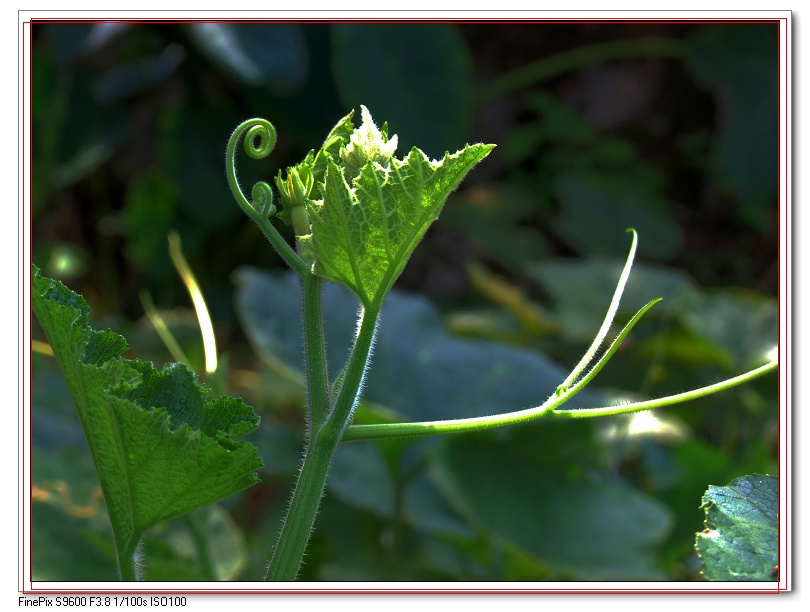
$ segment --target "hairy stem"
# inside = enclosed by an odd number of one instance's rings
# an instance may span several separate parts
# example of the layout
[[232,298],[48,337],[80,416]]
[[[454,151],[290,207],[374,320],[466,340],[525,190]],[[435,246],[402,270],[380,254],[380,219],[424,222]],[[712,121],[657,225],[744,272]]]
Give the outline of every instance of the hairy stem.
[[309,420],[309,431],[314,432],[324,423],[329,407],[328,389],[329,383],[327,365],[325,353],[325,342],[323,326],[321,299],[323,279],[312,274],[301,275],[303,309],[304,317],[305,362]]
[[[311,533],[313,529],[318,507],[324,488],[331,458],[349,421],[359,393],[372,348],[379,310],[370,311],[366,309],[362,311],[358,332],[337,397],[331,410],[322,424],[318,428],[313,428],[291,502],[280,533],[265,580],[280,581],[292,581],[296,578]],[[309,339],[305,339],[305,345],[309,347]]]
[[310,536],[313,529],[316,515],[325,484],[331,457],[337,444],[337,436],[314,432],[309,442],[290,504],[273,553],[265,580],[272,581],[295,581]]
[[139,540],[136,540],[134,544],[122,548],[118,550],[118,566],[121,581],[126,582],[134,582],[139,580],[139,576],[137,558],[137,551]]
[[574,383],[589,364],[598,351],[609,331],[618,308],[631,271],[637,247],[637,233],[631,227],[628,232],[632,233],[632,240],[631,247],[617,285],[607,313],[598,332],[589,348],[567,378],[558,388],[558,392],[563,392]]

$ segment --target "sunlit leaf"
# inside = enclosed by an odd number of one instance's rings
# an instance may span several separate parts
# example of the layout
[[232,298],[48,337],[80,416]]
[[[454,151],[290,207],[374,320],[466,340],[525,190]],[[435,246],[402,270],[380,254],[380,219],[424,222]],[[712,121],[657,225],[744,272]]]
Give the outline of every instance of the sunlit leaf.
[[778,581],[779,544],[778,533],[778,479],[772,476],[752,475],[738,478],[724,487],[710,486],[703,497],[701,506],[706,512],[706,528],[696,536],[696,548],[703,564],[703,574],[710,581]]
[[311,223],[311,235],[299,236],[300,243],[314,254],[314,273],[349,287],[365,306],[379,307],[385,295],[399,276],[412,253],[432,222],[436,220],[447,198],[471,169],[493,149],[494,145],[468,145],[462,150],[438,160],[429,160],[423,152],[415,148],[402,160],[391,156],[396,144],[396,137],[387,138],[384,131],[377,130],[367,109],[362,107],[363,123],[341,150],[339,161],[332,155],[318,155],[313,166],[326,157],[326,170],[319,200],[307,200],[307,207]]

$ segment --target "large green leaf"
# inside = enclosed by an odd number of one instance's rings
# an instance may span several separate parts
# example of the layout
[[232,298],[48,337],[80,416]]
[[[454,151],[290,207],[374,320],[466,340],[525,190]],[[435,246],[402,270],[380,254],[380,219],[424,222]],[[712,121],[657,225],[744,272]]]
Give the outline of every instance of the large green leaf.
[[724,487],[710,486],[701,500],[706,514],[705,529],[696,536],[696,548],[703,564],[703,574],[710,581],[778,581],[779,546],[778,529],[778,479],[772,476],[752,475],[738,478]]
[[38,320],[47,335],[74,401],[100,480],[119,552],[133,550],[144,531],[158,522],[218,500],[258,482],[256,471],[263,465],[252,445],[233,441],[233,437],[244,435],[255,428],[259,420],[241,400],[224,397],[208,401],[206,391],[196,382],[194,373],[184,366],[175,363],[158,372],[150,363],[122,359],[120,354],[128,348],[124,338],[109,330],[96,332],[88,325],[89,308],[82,298],[57,281],[46,278],[34,267],[32,283],[32,306]]
[[[538,352],[489,342],[457,338],[446,331],[438,310],[428,301],[416,295],[392,291],[384,304],[372,362],[363,393],[364,400],[387,406],[413,420],[460,418],[515,410],[539,404],[555,390],[568,373]],[[248,336],[260,354],[270,361],[302,371],[303,353],[300,326],[300,294],[296,275],[273,275],[249,268],[240,268],[235,275],[237,287],[237,309]],[[327,340],[327,359],[333,379],[343,366],[356,329],[357,301],[348,291],[338,285],[326,284],[323,296],[323,309]],[[585,389],[572,400],[571,406],[594,405],[597,395]]]
[[444,440],[433,459],[431,475],[451,506],[496,542],[507,542],[549,565],[557,576],[580,580],[646,580],[665,579],[665,575],[655,566],[656,551],[668,534],[672,523],[671,513],[659,502],[624,485],[589,480],[573,481],[543,467],[542,463],[514,449],[510,443],[494,442],[485,438],[454,438]]
[[[368,110],[362,106],[362,125],[349,135],[336,137],[343,142],[338,157],[325,146],[309,165],[314,176],[319,177],[321,165],[325,162],[324,182],[319,188],[321,199],[305,199],[311,225],[311,234],[298,237],[303,250],[314,255],[313,272],[332,281],[346,285],[356,294],[364,306],[378,308],[430,225],[439,215],[449,194],[457,187],[469,171],[493,149],[494,145],[475,144],[435,161],[428,159],[422,151],[414,147],[402,161],[393,156],[398,137],[387,138],[387,128],[377,129]],[[345,125],[346,119],[337,125]]]

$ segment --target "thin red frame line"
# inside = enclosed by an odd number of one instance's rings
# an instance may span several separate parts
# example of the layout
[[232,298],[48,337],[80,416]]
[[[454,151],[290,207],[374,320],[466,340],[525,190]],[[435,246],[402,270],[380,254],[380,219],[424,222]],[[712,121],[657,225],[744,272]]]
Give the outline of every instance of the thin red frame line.
[[646,19],[606,19],[602,20],[584,19],[527,19],[523,20],[495,19],[442,18],[428,19],[405,18],[399,19],[364,18],[354,17],[327,19],[275,18],[269,18],[219,19],[214,18],[160,19],[92,18],[73,19],[63,18],[31,19],[30,24],[54,24],[113,23],[142,24],[224,23],[288,23],[311,24],[355,23],[360,24],[372,23],[377,24],[414,24],[437,23],[468,24],[572,24],[591,23],[620,24],[646,24],[650,23],[673,24],[727,24],[731,23],[750,24],[779,23],[787,18],[729,19],[674,19],[668,20],[652,18]]
[[[782,200],[785,211],[785,303],[785,314],[790,306],[790,300],[788,294],[787,279],[789,278],[787,269],[788,261],[787,255],[789,246],[790,234],[787,227],[789,180],[790,166],[787,162],[789,152],[790,130],[788,123],[790,116],[788,110],[790,103],[790,79],[785,79],[785,94],[784,107],[785,113],[784,162],[785,179]],[[789,496],[790,486],[785,486],[785,566],[789,558],[790,538],[788,531],[788,514],[790,510]],[[785,75],[790,74],[790,32],[788,20],[784,18],[785,42]],[[787,426],[790,420],[787,409],[785,415],[785,446],[790,445],[790,436],[787,431]],[[785,447],[785,485],[789,482],[788,478],[789,460],[790,456]],[[782,224],[780,219],[777,242],[780,243],[779,257],[782,253],[781,244]],[[779,567],[780,577],[785,576],[785,587],[788,587],[787,566],[783,575],[781,566]],[[787,396],[789,370],[785,368],[785,395]],[[787,330],[785,330],[785,356],[787,359],[788,339]],[[778,425],[777,429],[781,432],[782,422],[781,409],[777,421]],[[777,484],[780,500],[783,482],[780,478]],[[779,160],[780,168],[780,192],[782,189],[781,170],[782,158],[781,155]],[[781,465],[782,458],[781,445],[778,452],[779,460]],[[782,328],[781,323],[787,324],[787,316],[784,322],[780,321],[780,332]],[[782,104],[780,103],[778,112],[782,113]],[[778,138],[782,138],[782,133],[780,129]],[[782,91],[780,86],[779,94],[781,97]],[[779,406],[783,405],[780,398]],[[779,315],[780,320],[782,314],[780,310]],[[781,71],[778,77],[782,77]],[[781,531],[781,522],[779,526]]]
[[[29,531],[24,530],[21,539],[29,545],[23,548],[22,555],[22,567],[25,568],[26,552],[32,548],[30,533],[30,527],[32,523],[32,501],[31,488],[29,482],[27,503]],[[23,135],[20,159],[23,166],[21,186],[23,215],[25,215],[25,195],[24,166],[26,158],[25,151],[25,135]],[[30,451],[32,449],[31,424],[29,420],[28,424],[29,475],[32,469]],[[28,101],[28,125],[22,128],[27,128],[30,135],[30,123],[32,119],[32,95]],[[31,23],[27,21],[22,23],[23,29],[22,33],[24,42],[27,29],[30,41]],[[30,261],[32,245],[32,226],[29,222],[28,250]],[[25,300],[25,283],[23,283],[22,294],[24,306],[30,308],[31,299]],[[22,422],[21,442],[25,444],[25,433],[26,421],[23,417]],[[25,113],[26,88],[22,87],[22,97],[21,108]],[[31,398],[32,384],[32,376],[28,376],[28,397]],[[28,151],[29,170],[32,167],[32,150]],[[21,53],[23,62],[25,66],[25,46],[23,43]],[[29,364],[31,363],[32,353],[30,342],[28,348]],[[28,559],[29,577],[31,576],[31,559],[29,555]],[[29,67],[29,84],[31,83],[32,69]],[[24,471],[22,475],[23,486],[25,486],[25,476]],[[23,521],[25,514],[25,501],[23,501]],[[28,184],[28,193],[31,193],[31,184]],[[20,72],[22,77],[25,71],[23,67]],[[23,574],[21,582],[26,582]],[[26,534],[30,535],[26,542]],[[22,274],[27,273],[22,270]],[[31,581],[30,586],[34,586]],[[29,410],[29,419],[31,415]]]

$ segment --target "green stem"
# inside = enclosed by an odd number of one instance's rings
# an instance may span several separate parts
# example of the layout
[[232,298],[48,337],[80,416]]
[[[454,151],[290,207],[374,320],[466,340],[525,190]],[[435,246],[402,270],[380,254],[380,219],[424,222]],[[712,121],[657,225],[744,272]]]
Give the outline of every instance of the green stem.
[[216,571],[207,540],[196,519],[190,514],[183,515],[183,520],[192,537],[195,545],[202,570],[206,580],[213,581],[218,580]]
[[282,526],[275,549],[273,553],[265,580],[272,581],[295,581],[311,533],[314,527],[315,518],[323,491],[331,457],[337,444],[335,436],[322,435],[316,431],[310,439],[288,511]]
[[636,57],[659,57],[682,58],[686,52],[686,46],[682,41],[656,38],[613,41],[585,46],[553,55],[531,63],[506,74],[486,84],[479,90],[476,102],[480,104],[486,103],[524,87],[553,78],[580,67],[610,61]]
[[629,228],[628,232],[632,233],[631,247],[621,274],[608,310],[601,326],[591,345],[567,378],[558,388],[558,393],[564,391],[574,383],[596,354],[609,331],[619,307],[620,301],[631,271],[637,247],[638,238],[635,229]]
[[301,276],[304,321],[305,360],[310,432],[317,430],[323,423],[328,412],[329,404],[328,392],[329,384],[327,365],[325,353],[325,342],[323,326],[321,293],[323,285],[323,279],[312,274],[305,274]]
[[553,395],[542,405],[534,408],[497,415],[464,419],[411,423],[401,423],[351,426],[345,433],[342,439],[346,441],[404,437],[415,437],[442,434],[453,434],[488,429],[525,422],[542,418],[570,419],[581,418],[592,418],[625,414],[673,405],[696,399],[743,384],[778,368],[778,362],[771,362],[753,370],[718,383],[687,392],[652,400],[605,407],[568,410],[555,410],[568,399],[567,395],[559,396]]
[[126,582],[135,582],[139,580],[139,575],[136,558],[139,539],[138,537],[133,545],[126,546],[118,550],[118,564],[121,581]]
[[[272,581],[292,581],[296,578],[311,533],[313,529],[319,503],[324,489],[329,466],[333,454],[349,421],[359,393],[371,352],[379,310],[364,309],[361,313],[360,326],[334,406],[320,427],[313,428],[291,502],[271,560],[266,579]],[[305,339],[305,345],[309,346],[309,341]]]
[[359,327],[353,348],[348,361],[339,390],[333,406],[324,425],[324,429],[333,428],[340,432],[341,437],[347,427],[358,399],[361,388],[368,364],[375,336],[380,307],[376,309],[362,308],[360,315]]
[[558,419],[578,418],[590,418],[633,413],[677,404],[697,399],[732,388],[755,379],[771,371],[778,369],[778,362],[773,361],[763,365],[748,372],[720,382],[683,393],[656,399],[613,406],[570,410],[556,410],[548,415]]

